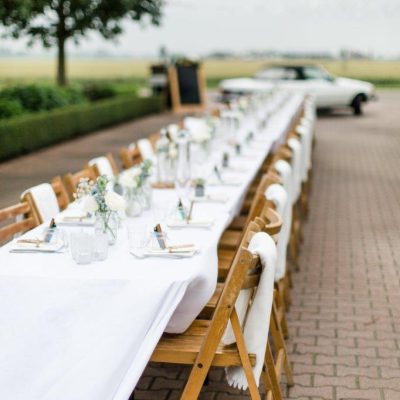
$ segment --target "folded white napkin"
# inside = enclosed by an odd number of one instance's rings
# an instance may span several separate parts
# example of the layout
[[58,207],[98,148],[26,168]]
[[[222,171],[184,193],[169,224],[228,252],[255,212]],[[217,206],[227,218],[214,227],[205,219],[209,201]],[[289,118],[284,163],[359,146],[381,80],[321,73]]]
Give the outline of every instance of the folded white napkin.
[[78,208],[68,208],[58,215],[55,219],[56,224],[90,226],[95,224],[95,220],[94,216],[88,217],[87,213],[83,211]]
[[212,226],[214,222],[214,219],[192,219],[188,221],[186,220],[171,220],[167,222],[167,226],[172,228],[175,227],[179,227],[200,228],[208,228]]
[[[269,324],[273,298],[274,280],[277,257],[277,250],[273,239],[265,233],[259,232],[253,236],[248,249],[253,253],[259,255],[263,268],[262,274],[260,280],[253,302],[246,316],[247,305],[251,295],[251,289],[242,290],[236,302],[235,307],[240,321],[243,327],[243,321],[246,319],[244,327],[244,338],[248,352],[256,354],[256,364],[253,368],[253,372],[255,379],[258,385],[262,371],[268,338]],[[242,367],[230,367],[226,369],[226,375],[229,385],[243,390],[247,389],[248,385],[244,371]],[[235,342],[235,340],[230,323],[229,323],[222,339],[222,343],[229,344]]]
[[103,156],[101,156],[90,160],[88,164],[91,166],[96,165],[100,174],[103,175],[107,176],[110,180],[114,178],[114,173],[111,165],[110,162],[107,157]]
[[25,196],[28,193],[30,193],[32,197],[38,211],[40,215],[41,220],[44,222],[49,220],[59,213],[60,209],[58,203],[57,198],[51,185],[47,183],[43,183],[28,189],[22,193],[21,198]]
[[[60,240],[54,242],[46,243],[35,244],[35,243],[20,242],[21,238],[11,244],[10,252],[26,252],[30,253],[35,252],[43,252],[47,253],[56,252],[60,251],[64,246],[64,241]],[[27,237],[25,240],[29,240]]]
[[220,203],[224,203],[228,201],[228,196],[222,193],[220,194],[213,194],[207,195],[200,197],[193,196],[191,199],[192,201],[199,202],[209,202]]
[[272,184],[266,189],[265,195],[267,199],[273,201],[277,208],[277,212],[281,215],[283,222],[281,229],[278,236],[277,251],[277,262],[275,276],[275,280],[278,281],[284,277],[286,272],[286,256],[288,243],[290,234],[291,222],[291,205],[286,191],[282,185],[278,184]]

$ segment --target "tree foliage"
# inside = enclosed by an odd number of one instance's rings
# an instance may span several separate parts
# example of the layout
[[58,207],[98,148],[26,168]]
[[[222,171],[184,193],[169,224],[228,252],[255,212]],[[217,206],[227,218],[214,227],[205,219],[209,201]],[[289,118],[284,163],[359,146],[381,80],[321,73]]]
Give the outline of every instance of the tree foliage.
[[[122,22],[126,19],[141,21],[147,18],[151,24],[158,25],[161,19],[164,0],[1,0],[0,7],[0,23],[6,27],[6,34],[16,38],[28,36],[30,44],[38,40],[46,47],[58,46],[58,73],[59,83],[64,83],[59,79],[65,78],[65,61],[64,50],[65,42],[70,39],[78,43],[80,39],[86,35],[88,31],[98,31],[105,39],[113,39],[122,32]],[[64,73],[64,77],[59,75]]]

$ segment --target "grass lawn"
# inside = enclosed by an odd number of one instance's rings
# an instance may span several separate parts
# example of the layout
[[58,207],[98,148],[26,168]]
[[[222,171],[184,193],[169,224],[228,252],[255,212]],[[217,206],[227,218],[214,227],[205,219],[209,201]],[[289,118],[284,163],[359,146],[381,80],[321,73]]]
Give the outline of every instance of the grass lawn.
[[[138,84],[145,84],[148,77],[150,61],[126,59],[69,59],[67,69],[70,80],[91,80],[95,79],[129,81]],[[318,60],[325,68],[333,74],[371,81],[379,87],[400,87],[400,61],[351,60],[346,62],[329,60]],[[0,63],[0,83],[30,82],[39,80],[50,81],[54,80],[56,66],[54,61],[50,59],[6,58],[1,58]],[[204,61],[205,72],[209,86],[216,86],[221,79],[242,76],[251,76],[262,66],[272,61],[268,60],[233,60],[208,60]],[[292,63],[301,63],[308,60],[297,60]]]

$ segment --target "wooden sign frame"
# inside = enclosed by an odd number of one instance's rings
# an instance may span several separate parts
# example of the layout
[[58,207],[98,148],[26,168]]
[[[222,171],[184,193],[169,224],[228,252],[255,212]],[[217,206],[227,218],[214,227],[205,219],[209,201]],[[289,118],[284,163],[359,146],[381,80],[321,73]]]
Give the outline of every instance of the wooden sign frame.
[[172,107],[173,112],[179,113],[196,112],[204,110],[206,106],[206,83],[203,68],[200,64],[197,69],[197,79],[199,87],[198,86],[200,101],[200,103],[192,104],[183,104],[181,103],[179,83],[178,77],[177,70],[175,66],[171,66],[168,71],[168,75],[170,88],[171,101]]

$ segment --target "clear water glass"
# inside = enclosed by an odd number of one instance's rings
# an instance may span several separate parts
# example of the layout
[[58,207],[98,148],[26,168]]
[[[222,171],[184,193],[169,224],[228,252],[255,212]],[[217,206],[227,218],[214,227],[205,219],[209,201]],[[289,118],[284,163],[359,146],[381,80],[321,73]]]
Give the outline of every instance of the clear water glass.
[[91,263],[93,254],[94,236],[87,233],[81,232],[72,233],[70,239],[71,254],[74,260],[77,264],[84,265]]
[[149,241],[149,231],[147,230],[142,226],[139,226],[135,227],[129,227],[127,228],[128,232],[128,236],[129,246],[130,250],[139,250],[143,249],[148,245]]
[[108,235],[104,233],[97,232],[94,237],[93,250],[93,260],[96,261],[103,261],[107,259],[108,253],[108,246],[109,248],[108,239]]

